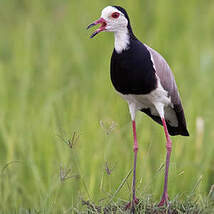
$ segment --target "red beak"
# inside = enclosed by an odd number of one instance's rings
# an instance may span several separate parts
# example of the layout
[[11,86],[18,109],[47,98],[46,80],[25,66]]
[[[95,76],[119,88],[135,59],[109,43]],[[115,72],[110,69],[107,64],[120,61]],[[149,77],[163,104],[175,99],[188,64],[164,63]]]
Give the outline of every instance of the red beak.
[[87,27],[87,30],[92,27],[96,25],[101,24],[100,28],[99,28],[89,37],[92,38],[99,33],[105,30],[105,28],[107,24],[105,20],[106,19],[101,18],[97,20],[91,24]]

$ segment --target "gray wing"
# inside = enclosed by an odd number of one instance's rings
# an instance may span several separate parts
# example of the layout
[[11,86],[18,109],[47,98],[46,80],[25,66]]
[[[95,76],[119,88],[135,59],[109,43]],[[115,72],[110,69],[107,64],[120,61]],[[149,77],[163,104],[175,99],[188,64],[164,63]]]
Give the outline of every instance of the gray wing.
[[172,97],[171,98],[171,101],[173,105],[173,109],[175,112],[177,117],[178,123],[178,127],[173,127],[168,124],[168,129],[170,134],[173,135],[182,134],[180,135],[188,136],[189,134],[186,127],[186,122],[182,105],[180,97],[175,80],[172,72],[169,66],[163,57],[156,51],[149,47],[150,46],[145,45],[149,51],[156,71],[156,73],[160,80],[162,87],[168,92],[168,96]]
[[157,75],[160,79],[161,84],[163,87],[168,93],[168,94],[171,98],[172,103],[175,104],[181,104],[180,96],[178,91],[174,77],[172,72],[167,62],[166,61],[158,52],[146,45],[145,45],[149,51],[151,56],[152,56],[155,67],[156,73]]

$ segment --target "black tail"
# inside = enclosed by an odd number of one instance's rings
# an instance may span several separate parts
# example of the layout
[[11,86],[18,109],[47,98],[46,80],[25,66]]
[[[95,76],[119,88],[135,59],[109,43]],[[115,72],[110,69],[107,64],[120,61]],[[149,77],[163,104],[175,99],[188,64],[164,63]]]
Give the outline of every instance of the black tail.
[[[186,126],[186,122],[183,110],[181,106],[179,105],[174,105],[174,108],[173,108],[176,114],[178,122],[178,126],[176,127],[172,126],[166,121],[168,131],[171,136],[180,135],[185,136],[189,136],[188,130],[187,130]],[[155,121],[161,125],[163,125],[162,122],[161,118],[159,116],[155,116],[151,114],[149,107],[148,109],[142,109],[141,111],[148,115],[150,117]]]

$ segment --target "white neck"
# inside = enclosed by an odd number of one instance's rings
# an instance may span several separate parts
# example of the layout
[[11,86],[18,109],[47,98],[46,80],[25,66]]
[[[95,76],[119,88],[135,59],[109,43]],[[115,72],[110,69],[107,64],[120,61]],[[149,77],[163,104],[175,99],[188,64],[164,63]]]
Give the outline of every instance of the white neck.
[[115,49],[117,53],[121,53],[124,50],[128,49],[129,41],[130,43],[129,38],[128,29],[127,29],[123,31],[119,31],[114,33],[115,39]]

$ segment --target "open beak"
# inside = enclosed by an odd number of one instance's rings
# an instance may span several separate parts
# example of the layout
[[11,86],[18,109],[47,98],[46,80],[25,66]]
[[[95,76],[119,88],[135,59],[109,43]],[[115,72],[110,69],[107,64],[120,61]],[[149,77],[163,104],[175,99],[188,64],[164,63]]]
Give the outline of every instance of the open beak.
[[101,18],[97,20],[91,24],[87,27],[87,30],[92,27],[96,25],[101,24],[101,26],[89,37],[92,38],[99,33],[105,30],[105,28],[107,24],[105,20],[106,19]]

